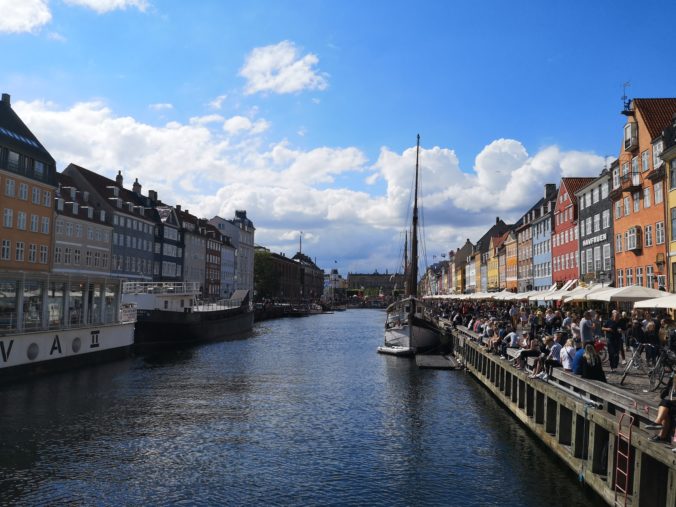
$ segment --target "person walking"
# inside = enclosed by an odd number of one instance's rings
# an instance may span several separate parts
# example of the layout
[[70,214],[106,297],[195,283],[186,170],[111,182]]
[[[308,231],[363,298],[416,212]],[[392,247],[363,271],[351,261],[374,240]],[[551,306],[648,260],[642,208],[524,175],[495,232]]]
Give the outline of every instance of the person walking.
[[620,325],[620,315],[617,310],[613,310],[611,314],[611,318],[606,321],[602,329],[604,332],[606,337],[611,373],[615,373],[619,364],[620,352],[622,345],[622,329]]

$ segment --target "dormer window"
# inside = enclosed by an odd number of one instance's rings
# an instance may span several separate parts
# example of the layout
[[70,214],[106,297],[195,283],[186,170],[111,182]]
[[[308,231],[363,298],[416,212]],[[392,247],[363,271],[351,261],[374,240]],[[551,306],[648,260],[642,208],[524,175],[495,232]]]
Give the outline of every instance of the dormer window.
[[118,197],[116,200],[116,204],[117,208],[121,208],[122,206],[122,200]]
[[70,195],[72,200],[75,200],[76,196],[76,191],[75,187],[71,187],[70,190]]
[[84,202],[88,202],[89,196],[89,192],[85,191],[82,194],[83,200]]
[[89,219],[93,219],[93,211],[94,211],[92,207],[87,207],[87,215]]
[[99,218],[101,222],[105,222],[106,218],[106,212],[103,210],[102,209],[99,213]]
[[625,125],[624,130],[624,147],[625,151],[630,151],[638,147],[637,130],[637,124],[634,122],[630,122]]
[[77,202],[73,202],[72,205],[72,211],[74,215],[77,215],[79,210],[78,208],[78,204]]
[[63,211],[64,207],[64,199],[62,198],[57,198],[56,202],[57,206],[57,211]]

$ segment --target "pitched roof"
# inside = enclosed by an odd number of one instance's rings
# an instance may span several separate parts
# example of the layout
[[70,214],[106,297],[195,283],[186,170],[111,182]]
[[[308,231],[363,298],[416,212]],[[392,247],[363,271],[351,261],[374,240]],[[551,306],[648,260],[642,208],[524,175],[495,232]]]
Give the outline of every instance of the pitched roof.
[[502,245],[509,235],[509,230],[500,236],[494,237],[494,242],[493,244],[495,249],[497,249]]
[[662,131],[671,124],[673,116],[676,112],[676,98],[653,98],[645,99],[637,98],[632,101],[634,107],[639,110],[652,140],[661,135]]
[[[75,181],[68,176],[62,173],[56,173],[57,181],[59,186],[56,192],[56,197],[61,198],[67,203],[77,203],[78,207],[78,212],[74,214],[72,205],[63,207],[62,211],[57,209],[57,214],[68,216],[91,222],[99,223],[107,226],[105,220],[101,220],[101,210],[94,210],[91,219],[85,211],[89,207],[93,208],[93,204],[89,199],[85,200],[84,194],[78,187]],[[75,189],[75,193],[70,191],[71,188]]]
[[9,94],[3,94],[0,103],[0,139],[4,145],[21,153],[26,153],[43,162],[55,164],[55,161],[40,142],[24,123],[11,107]]
[[570,196],[575,194],[578,190],[592,182],[596,180],[596,177],[562,177],[562,185],[566,185],[565,186]]

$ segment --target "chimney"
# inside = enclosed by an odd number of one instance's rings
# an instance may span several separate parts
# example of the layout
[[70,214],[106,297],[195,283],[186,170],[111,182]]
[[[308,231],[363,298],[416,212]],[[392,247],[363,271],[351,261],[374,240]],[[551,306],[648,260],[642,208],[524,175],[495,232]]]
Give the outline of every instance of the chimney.
[[138,178],[136,178],[133,184],[132,189],[133,192],[139,195],[141,194],[141,189],[142,189],[141,185],[138,181]]
[[545,199],[549,196],[556,192],[556,184],[550,183],[546,184],[545,185],[544,197]]
[[148,195],[149,199],[153,202],[155,202],[158,200],[158,196],[156,191],[154,190],[149,190]]
[[115,180],[116,181],[116,185],[120,188],[122,188],[123,184],[123,178],[121,172],[121,170],[119,170]]
[[176,204],[178,205],[175,206],[175,208],[177,212],[181,212],[181,205]]
[[499,217],[496,217],[496,225],[499,223],[500,219]]
[[7,105],[8,106],[10,106],[10,95],[7,93],[2,93],[2,97],[1,102]]

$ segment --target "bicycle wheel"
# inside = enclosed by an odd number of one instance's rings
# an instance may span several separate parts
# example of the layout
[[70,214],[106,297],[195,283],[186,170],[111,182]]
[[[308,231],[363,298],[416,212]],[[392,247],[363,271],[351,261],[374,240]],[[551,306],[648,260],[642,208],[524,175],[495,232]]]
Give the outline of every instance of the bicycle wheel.
[[657,361],[654,367],[650,370],[649,374],[649,378],[650,390],[653,391],[657,390],[663,383],[666,372],[664,364],[661,356]]

